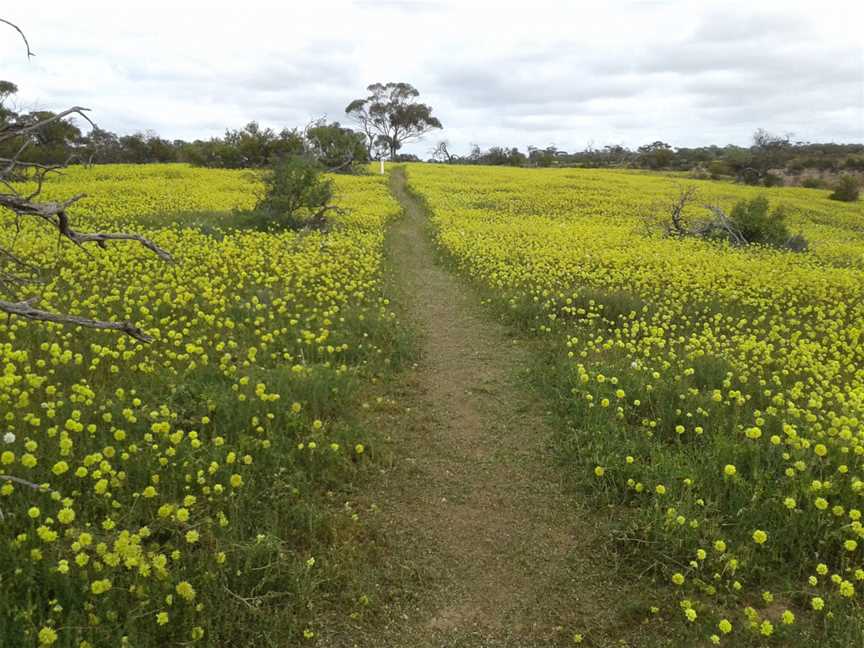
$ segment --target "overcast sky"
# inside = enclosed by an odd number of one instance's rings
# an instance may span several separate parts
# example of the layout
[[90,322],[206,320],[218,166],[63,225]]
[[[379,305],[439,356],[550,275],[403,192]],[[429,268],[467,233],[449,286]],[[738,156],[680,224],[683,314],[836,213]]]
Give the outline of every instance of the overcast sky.
[[445,126],[444,131],[406,149],[425,157],[436,139],[448,139],[456,152],[465,153],[470,145],[556,146],[568,150],[611,144],[635,146],[659,139],[681,146],[728,142],[745,144],[758,126],[811,141],[864,141],[864,2],[671,1],[519,2],[283,2],[273,6],[252,0],[197,3],[176,1],[42,2],[1,3],[0,14],[25,29],[36,57],[27,61],[21,42],[12,30],[0,31],[0,77],[19,84],[19,108],[59,109],[77,104],[92,108],[95,122],[118,133],[152,130],[167,138],[207,138],[255,119],[267,127],[299,126],[320,115],[344,121],[344,107],[372,82],[405,81],[415,85]]

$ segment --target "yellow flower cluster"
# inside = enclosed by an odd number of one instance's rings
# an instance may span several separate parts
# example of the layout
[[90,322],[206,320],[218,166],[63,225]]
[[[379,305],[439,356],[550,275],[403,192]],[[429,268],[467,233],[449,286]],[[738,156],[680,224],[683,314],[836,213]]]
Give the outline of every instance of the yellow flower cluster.
[[[254,204],[257,179],[249,172],[195,169],[181,165],[74,167],[46,184],[46,198],[88,194],[71,214],[78,230],[136,230],[173,252],[178,262],[167,265],[133,244],[115,243],[103,251],[61,246],[26,220],[22,232],[0,227],[0,237],[22,256],[41,262],[48,268],[39,289],[44,307],[101,319],[132,320],[156,339],[150,346],[112,333],[2,318],[0,327],[0,645],[174,645],[216,636],[229,644],[237,617],[219,607],[278,591],[277,604],[305,609],[319,579],[304,566],[310,546],[333,533],[315,502],[363,467],[372,442],[340,417],[356,385],[384,370],[393,358],[398,325],[382,292],[380,271],[385,223],[399,211],[382,177],[336,177],[337,202],[345,210],[330,233],[265,232],[233,228],[231,209]],[[204,226],[184,213],[211,212]]]
[[[667,239],[645,223],[658,220],[686,181],[658,175],[606,170],[558,169],[548,170],[410,165],[409,182],[430,204],[438,243],[459,270],[478,280],[507,318],[547,339],[543,382],[554,384],[574,438],[564,440],[564,452],[585,471],[586,484],[601,502],[632,505],[639,515],[628,520],[648,542],[639,546],[647,565],[664,565],[661,580],[686,591],[685,617],[715,644],[732,631],[791,636],[805,623],[822,625],[805,614],[768,618],[748,605],[756,588],[767,584],[797,597],[788,604],[836,615],[857,614],[855,601],[864,585],[864,523],[864,211],[860,203],[842,204],[827,199],[827,192],[794,188],[761,189],[711,181],[697,182],[700,204],[717,204],[728,210],[737,200],[765,193],[772,205],[785,205],[792,231],[800,231],[810,240],[810,251],[800,254],[757,247],[742,250],[704,241]],[[699,217],[699,206],[688,208],[685,218]],[[737,606],[740,620],[722,618]]]
[[[208,212],[227,212],[233,209],[249,209],[256,203],[256,194],[261,188],[254,173],[247,171],[197,168],[182,164],[132,165],[117,164],[92,167],[72,166],[46,184],[40,197],[49,200],[64,200],[81,193],[86,195],[76,206],[75,212],[100,218],[101,222],[120,220],[143,216]],[[82,222],[76,216],[76,224]]]

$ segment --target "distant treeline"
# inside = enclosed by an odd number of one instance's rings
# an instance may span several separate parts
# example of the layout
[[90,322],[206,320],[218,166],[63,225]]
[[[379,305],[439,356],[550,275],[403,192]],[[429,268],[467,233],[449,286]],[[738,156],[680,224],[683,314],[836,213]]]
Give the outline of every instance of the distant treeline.
[[553,146],[545,148],[529,147],[526,153],[515,147],[493,147],[485,151],[475,145],[466,156],[453,155],[445,142],[441,142],[433,149],[430,161],[453,164],[475,164],[544,167],[632,168],[689,172],[697,177],[731,177],[750,184],[782,184],[787,176],[810,176],[810,184],[818,184],[820,174],[864,173],[864,144],[847,144],[796,142],[787,137],[779,137],[760,129],[754,134],[752,146],[746,147],[736,146],[674,147],[660,140],[634,149],[616,145],[599,148],[589,147],[582,151],[568,153]]
[[[98,164],[103,163],[152,163],[185,162],[200,166],[230,168],[260,168],[272,166],[277,160],[301,154],[314,156],[326,169],[342,170],[369,160],[365,136],[336,122],[316,121],[302,128],[276,130],[260,127],[255,121],[238,130],[226,130],[224,136],[189,142],[182,140],[168,140],[151,131],[122,136],[95,126],[85,133],[73,120],[53,121],[34,131],[27,142],[20,138],[6,142],[5,149],[0,146],[0,158],[12,158],[24,144],[23,159],[45,165],[58,165],[66,163]],[[14,83],[0,80],[0,129],[36,123],[48,119],[55,114],[48,111],[17,112],[8,105],[8,100],[18,90]]]
[[[303,129],[284,129],[278,132],[253,122],[238,130],[227,130],[223,137],[191,141],[167,140],[151,132],[121,136],[97,127],[85,134],[71,121],[56,121],[44,127],[35,134],[26,151],[26,160],[42,164],[80,163],[84,164],[185,162],[199,166],[229,168],[260,168],[272,166],[276,161],[291,156],[311,153],[328,169],[341,170],[355,163],[367,163],[368,157],[363,137],[351,130],[334,123],[317,122]],[[42,120],[52,115],[45,111],[18,116],[18,123]],[[0,146],[0,158],[11,158],[19,142],[13,142],[4,150]],[[5,125],[0,119],[0,130]]]
[[[74,122],[59,120],[37,131],[27,146],[26,159],[42,164],[60,164],[70,161],[84,164],[185,162],[200,166],[228,168],[260,168],[272,166],[276,160],[301,154],[314,156],[325,169],[348,170],[371,159],[375,152],[370,150],[366,134],[322,119],[302,128],[275,130],[261,127],[254,121],[237,130],[226,130],[224,136],[192,141],[165,139],[152,132],[121,135],[96,127],[85,133]],[[569,153],[551,146],[545,148],[529,147],[525,153],[514,147],[493,147],[485,151],[475,144],[467,155],[452,154],[446,141],[439,142],[431,152],[430,162],[453,164],[475,164],[543,167],[638,168],[656,170],[688,171],[697,177],[729,177],[751,184],[782,184],[791,178],[817,186],[821,175],[864,172],[864,144],[847,144],[794,142],[788,137],[779,137],[760,129],[754,134],[752,146],[675,147],[659,140],[633,150],[616,144]],[[35,123],[53,114],[46,111],[18,113],[10,108],[7,101],[18,89],[14,84],[0,80],[0,130],[11,124]],[[395,155],[396,161],[420,161],[415,155]],[[0,158],[11,158],[17,151],[0,149]],[[21,143],[8,142],[7,148]]]

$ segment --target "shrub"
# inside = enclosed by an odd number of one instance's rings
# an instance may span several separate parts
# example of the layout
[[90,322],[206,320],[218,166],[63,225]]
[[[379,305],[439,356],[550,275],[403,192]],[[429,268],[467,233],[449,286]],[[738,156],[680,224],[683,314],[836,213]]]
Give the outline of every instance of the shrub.
[[851,202],[857,201],[859,197],[860,187],[858,179],[854,176],[846,174],[840,177],[834,191],[830,196],[831,199],[840,201]]
[[337,121],[329,124],[322,118],[311,125],[305,131],[307,145],[311,153],[321,165],[329,171],[348,173],[353,173],[361,170],[363,164],[369,161],[369,156],[365,146],[365,138],[363,134],[341,126]]
[[792,236],[787,240],[783,247],[794,252],[803,252],[807,250],[809,246],[809,243],[803,235],[799,233]]
[[826,188],[826,184],[824,180],[820,178],[816,177],[806,177],[801,182],[801,186],[806,188],[817,189],[822,189]]
[[712,177],[704,165],[699,164],[691,168],[689,175],[690,178],[700,180],[704,180],[708,179]]
[[760,184],[761,176],[757,170],[751,167],[748,167],[741,170],[738,174],[738,179],[739,181],[749,185],[755,185]]
[[730,176],[734,174],[734,171],[728,163],[722,160],[713,160],[708,165],[707,170],[712,179],[718,179],[725,176]]
[[844,161],[843,167],[850,170],[864,171],[864,156],[851,156]]
[[768,187],[772,187],[783,186],[784,182],[783,177],[779,175],[774,173],[769,172],[764,175],[763,182],[764,186]]
[[295,156],[278,162],[263,178],[265,193],[254,210],[272,226],[294,229],[314,228],[321,229],[326,225],[326,212],[337,209],[330,205],[333,195],[333,182],[323,176],[319,164],[305,157]]
[[786,168],[786,172],[793,175],[798,175],[804,172],[806,168],[804,162],[799,159],[791,161],[787,163]]
[[808,243],[802,235],[791,235],[785,223],[785,212],[782,206],[769,213],[768,199],[761,195],[749,201],[745,200],[739,201],[728,216],[719,206],[706,206],[714,217],[698,220],[690,226],[683,219],[684,208],[696,197],[695,187],[687,187],[681,191],[677,199],[672,203],[669,218],[665,225],[666,235],[678,237],[694,237],[717,241],[727,241],[735,246],[745,246],[751,244],[759,244],[782,248],[799,252],[807,249]]
[[759,243],[771,245],[781,245],[789,239],[790,235],[784,221],[785,214],[782,208],[778,208],[769,214],[769,201],[763,196],[759,196],[749,201],[739,201],[734,207],[730,215],[731,221],[748,243]]

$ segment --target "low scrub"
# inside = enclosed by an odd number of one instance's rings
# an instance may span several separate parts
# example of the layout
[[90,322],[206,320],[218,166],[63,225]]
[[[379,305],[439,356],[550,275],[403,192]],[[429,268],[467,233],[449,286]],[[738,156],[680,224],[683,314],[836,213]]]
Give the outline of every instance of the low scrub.
[[718,206],[709,206],[710,218],[698,220],[692,225],[685,223],[683,214],[686,206],[696,198],[696,190],[691,187],[682,191],[671,207],[669,219],[665,226],[668,234],[680,237],[696,237],[710,240],[727,241],[735,246],[762,245],[799,252],[807,249],[808,243],[802,235],[791,234],[786,223],[786,211],[781,205],[770,211],[768,198],[761,196],[737,202],[728,215]]
[[747,243],[756,243],[779,247],[784,247],[791,237],[785,222],[786,216],[785,210],[781,206],[769,212],[769,202],[763,195],[748,201],[739,201],[733,208],[730,215],[730,221]]
[[826,188],[826,182],[822,178],[816,177],[806,177],[801,182],[801,186],[805,188],[818,189],[822,189]]
[[[550,444],[564,470],[612,528],[606,547],[617,561],[607,580],[630,603],[635,582],[649,605],[633,606],[632,626],[640,628],[639,645],[700,646],[818,646],[829,648],[864,645],[862,610],[864,527],[862,523],[864,404],[860,398],[864,357],[860,337],[864,290],[858,261],[837,263],[840,248],[861,259],[860,211],[815,192],[782,190],[785,212],[742,185],[700,183],[700,194],[674,213],[685,235],[702,219],[720,219],[703,205],[723,205],[723,221],[756,241],[783,242],[790,221],[813,224],[814,250],[806,255],[765,252],[745,253],[727,243],[711,247],[698,238],[637,236],[640,215],[656,201],[673,199],[666,177],[569,169],[565,186],[561,172],[417,165],[408,169],[412,186],[426,197],[441,247],[459,271],[487,288],[492,304],[526,306],[532,316],[531,379],[548,396],[556,433]],[[651,224],[670,219],[669,210],[651,212]],[[591,627],[587,645],[606,645]]]
[[830,196],[830,199],[847,202],[854,202],[859,199],[860,189],[860,184],[857,178],[851,175],[843,175],[840,178],[833,192]]
[[265,193],[256,206],[253,220],[278,229],[284,228],[293,230],[310,229],[322,230],[326,228],[328,212],[339,211],[337,207],[331,204],[333,197],[333,181],[325,177],[319,164],[312,160],[301,156],[296,156],[279,161],[263,178]]

